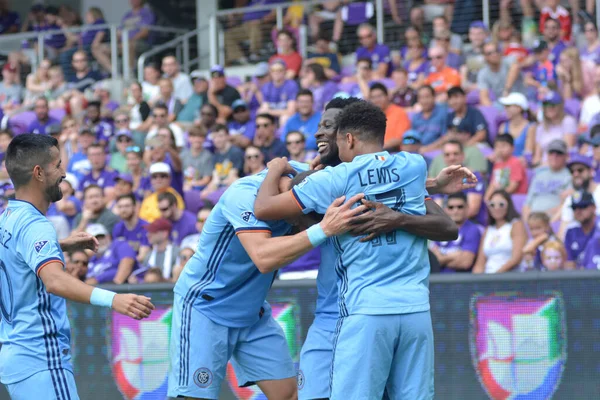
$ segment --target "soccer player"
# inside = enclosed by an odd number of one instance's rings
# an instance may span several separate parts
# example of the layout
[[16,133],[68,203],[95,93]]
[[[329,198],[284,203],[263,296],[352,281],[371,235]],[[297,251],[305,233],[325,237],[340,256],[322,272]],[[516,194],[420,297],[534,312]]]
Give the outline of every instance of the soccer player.
[[[366,207],[350,209],[363,195],[353,196],[342,206],[343,198],[334,200],[320,223],[312,215],[290,220],[299,230],[313,224],[310,228],[292,236],[284,236],[291,228],[290,223],[283,221],[264,222],[255,218],[253,208],[258,189],[266,175],[265,171],[256,175],[245,177],[232,184],[220,199],[205,223],[197,251],[186,265],[175,287],[171,343],[171,364],[168,386],[168,396],[175,397],[217,399],[230,357],[241,387],[256,384],[269,399],[295,399],[297,394],[296,373],[282,329],[272,317],[270,306],[265,300],[269,289],[275,277],[275,270],[287,264],[327,239],[349,229],[356,214],[366,211]],[[289,188],[290,178],[278,179],[284,188]],[[307,168],[298,163],[292,163],[296,172]]]
[[[335,266],[338,277],[340,317],[337,324],[331,372],[331,398],[382,398],[385,389],[391,398],[428,399],[433,397],[433,337],[429,312],[428,284],[429,266],[426,240],[400,230],[396,230],[378,237],[367,236],[370,241],[347,235],[332,239],[339,256]],[[309,176],[289,192],[278,194],[278,187],[273,185],[289,169],[285,160],[279,159],[273,161],[255,202],[255,214],[265,220],[296,217],[304,212],[321,212],[331,196],[364,192],[367,199],[382,202],[392,209],[406,214],[421,215],[425,213],[425,189],[427,169],[424,159],[418,155],[402,153],[393,156],[382,150],[386,126],[385,115],[377,108],[365,102],[359,102],[346,107],[338,116],[337,144],[340,158],[344,163],[332,168],[327,168]]]
[[0,379],[7,389],[12,399],[65,399],[76,400],[78,397],[72,370],[70,348],[70,328],[67,316],[65,298],[74,301],[113,308],[117,312],[138,319],[147,318],[154,307],[147,297],[130,294],[119,294],[87,285],[64,271],[64,258],[54,228],[45,216],[50,203],[62,199],[60,184],[65,175],[57,140],[49,136],[33,134],[23,134],[14,138],[9,145],[6,154],[6,169],[15,188],[15,199],[9,201],[7,208],[0,218],[0,309],[1,313],[0,332]]
[[[301,351],[298,375],[299,400],[324,399],[329,398],[330,388],[329,373],[331,365],[335,329],[339,313],[335,268],[336,255],[332,242],[329,240],[321,246],[321,262],[317,278],[318,295],[314,321],[309,330]],[[456,240],[457,227],[441,208],[430,199],[425,202],[427,215],[423,216],[406,215],[393,210],[381,203],[367,205],[375,208],[375,212],[363,217],[356,218],[357,223],[363,218],[363,223],[353,228],[357,232],[369,232],[374,236],[396,230],[398,228],[430,240]],[[328,103],[322,116],[315,136],[319,147],[319,157],[314,165],[335,166],[341,163],[336,142],[336,118],[344,108],[362,100],[353,97],[344,99],[336,98]],[[452,172],[457,172],[456,166],[444,170],[437,179],[428,179],[427,186],[429,192],[452,193],[470,185],[462,183],[462,175],[452,176]],[[309,173],[298,174],[292,181],[293,186],[300,183]]]

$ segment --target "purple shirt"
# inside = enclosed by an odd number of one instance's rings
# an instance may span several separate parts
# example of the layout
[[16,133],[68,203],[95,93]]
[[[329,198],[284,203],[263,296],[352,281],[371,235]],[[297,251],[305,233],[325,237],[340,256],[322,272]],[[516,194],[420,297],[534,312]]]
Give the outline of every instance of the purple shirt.
[[430,66],[428,61],[425,61],[418,66],[418,67],[410,69],[410,61],[406,61],[403,66],[406,69],[408,77],[408,84],[411,84],[415,82],[418,78],[420,74],[424,74],[427,75],[429,71]]
[[600,231],[591,238],[584,251],[583,256],[583,260],[581,266],[586,269],[600,270]]
[[298,92],[298,86],[296,82],[292,80],[285,80],[281,86],[277,86],[272,82],[266,83],[261,89],[263,96],[263,101],[268,103],[271,109],[283,110],[287,108],[287,102],[295,99]]
[[51,117],[48,117],[48,120],[44,123],[40,122],[37,118],[30,124],[27,130],[30,133],[37,134],[41,134],[48,135],[47,131],[50,126],[58,125],[59,127],[60,123],[61,122]]
[[79,185],[79,191],[83,191],[88,185],[95,184],[103,189],[109,187],[114,187],[116,178],[119,172],[108,169],[105,167],[96,178],[93,171],[86,175],[82,180]]
[[328,81],[323,84],[315,87],[310,88],[313,94],[314,105],[313,109],[315,113],[323,111],[325,109],[325,105],[329,102],[338,91],[338,85],[334,82]]
[[[284,273],[289,272],[306,271],[318,269],[321,261],[321,252],[320,247],[317,247],[308,252],[297,259],[293,262],[289,264],[280,271]],[[324,267],[330,267],[329,265]]]
[[[66,41],[66,37],[61,33],[54,34],[49,34],[45,35],[44,40],[44,44],[49,47],[56,49],[59,49],[65,46]],[[55,24],[50,25],[45,23],[41,25],[34,25],[32,30],[38,33],[53,30],[61,30],[61,27]]]
[[103,19],[99,19],[90,25],[85,25],[89,28],[81,34],[81,42],[83,46],[90,46],[93,42],[97,34],[101,32],[105,32],[105,37],[103,41],[106,41],[108,37],[108,29],[96,28],[93,26],[98,25],[102,25],[106,23]]
[[191,213],[190,211],[184,210],[182,216],[178,221],[172,222],[171,239],[174,245],[179,246],[184,238],[189,235],[193,234],[198,233],[196,226],[196,218],[195,214]]
[[112,137],[114,132],[113,127],[109,122],[101,121],[96,124],[92,126],[92,129],[95,134],[98,141],[104,141],[109,142]]
[[[123,17],[121,23],[121,29],[129,29],[128,37],[133,37],[139,33],[142,28],[155,24],[156,18],[154,14],[149,7],[145,6],[136,12],[132,10],[128,11]],[[149,35],[145,40],[148,42],[151,35]]]
[[82,203],[77,197],[73,196],[69,196],[67,200],[73,202],[77,213],[72,216],[68,216],[63,213],[58,211],[56,207],[56,203],[51,203],[46,214],[48,217],[53,216],[64,216],[67,220],[70,226],[72,226],[74,220],[77,215],[81,212],[82,208]]
[[249,120],[246,124],[242,124],[236,121],[233,121],[228,124],[228,127],[230,135],[243,135],[251,140],[255,137],[256,126],[254,120]]
[[148,175],[141,177],[140,182],[138,188],[134,190],[134,194],[138,200],[143,200],[144,198],[145,191],[152,191],[151,179],[152,178]]
[[[468,220],[459,228],[459,234],[457,240],[446,242],[435,242],[440,251],[444,255],[459,251],[467,251],[477,255],[481,238],[481,231],[479,226]],[[441,272],[445,273],[454,272],[459,272],[459,270],[451,269],[453,268],[444,267]],[[469,270],[465,270],[464,272],[470,272],[471,267]]]
[[128,243],[134,251],[139,251],[140,246],[149,246],[147,235],[147,231],[143,227],[148,224],[145,220],[138,219],[137,223],[133,230],[129,230],[123,221],[118,222],[113,229],[112,236],[113,240],[120,241],[124,241]]
[[[243,16],[243,22],[259,20],[264,17],[270,13],[270,10],[265,10],[261,11],[246,12]],[[260,5],[275,4],[281,2],[281,0],[250,0],[247,6],[248,7],[256,6]]]
[[580,49],[580,59],[583,61],[590,61],[596,63],[600,60],[600,46],[599,46],[594,49],[590,51],[587,46],[585,46]]
[[8,11],[0,15],[0,34],[4,34],[13,26],[20,27],[20,17],[18,13],[12,11]]
[[364,47],[358,48],[356,52],[356,60],[365,59],[371,59],[372,63],[372,69],[375,71],[380,63],[384,63],[388,64],[387,76],[391,76],[392,71],[393,67],[391,60],[390,51],[388,46],[381,44],[376,44],[374,48],[370,50]]
[[170,154],[167,153],[164,160],[162,161],[169,165],[171,169],[171,187],[177,191],[182,196],[184,196],[183,189],[183,184],[184,176],[183,171],[177,172],[174,167]]
[[132,247],[125,241],[114,241],[102,256],[95,255],[90,259],[86,278],[95,278],[100,283],[112,282],[117,272],[121,260],[128,258],[136,259],[136,254]]
[[567,46],[561,39],[554,47],[551,51],[549,57],[550,61],[556,66],[558,64],[560,55],[567,47]]
[[595,225],[589,234],[585,234],[580,226],[578,226],[567,230],[565,238],[565,246],[567,254],[567,260],[575,262],[577,266],[582,264],[586,247],[597,230]]

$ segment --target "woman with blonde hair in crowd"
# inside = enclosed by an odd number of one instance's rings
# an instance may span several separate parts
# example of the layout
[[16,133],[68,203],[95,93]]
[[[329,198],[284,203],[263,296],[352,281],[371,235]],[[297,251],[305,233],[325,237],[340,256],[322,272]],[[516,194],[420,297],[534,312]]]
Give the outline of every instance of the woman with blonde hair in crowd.
[[38,66],[37,70],[29,74],[26,79],[26,92],[23,104],[26,107],[31,108],[38,97],[44,95],[46,91],[50,89],[52,83],[50,79],[49,71],[51,67],[51,61],[48,59],[44,59]]
[[554,234],[554,233],[550,224],[550,217],[545,212],[532,212],[527,219],[527,222],[531,238],[523,249],[523,262],[521,266],[522,271],[538,270],[542,269],[542,265],[541,250],[544,244],[549,241],[559,241]]
[[245,151],[244,166],[243,168],[244,176],[254,175],[260,172],[266,168],[264,161],[264,156],[258,147],[252,146],[247,147]]
[[579,51],[575,47],[571,47],[564,50],[560,55],[558,64],[556,70],[559,86],[558,84],[562,96],[564,100],[575,99],[582,99],[588,92],[584,86],[584,80],[582,68]]

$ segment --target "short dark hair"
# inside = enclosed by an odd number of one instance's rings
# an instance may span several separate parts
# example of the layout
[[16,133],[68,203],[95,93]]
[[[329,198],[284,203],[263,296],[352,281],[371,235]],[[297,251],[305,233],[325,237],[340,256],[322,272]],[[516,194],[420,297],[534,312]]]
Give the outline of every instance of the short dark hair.
[[448,144],[457,145],[460,149],[461,152],[464,153],[464,146],[460,141],[453,139],[449,140],[442,146],[442,148]]
[[459,86],[454,86],[450,88],[447,93],[448,98],[459,95],[464,96],[466,95],[464,90]]
[[408,74],[407,68],[406,70],[403,66],[398,66],[394,68],[393,72],[403,73],[404,74]]
[[194,125],[189,129],[188,136],[193,137],[201,137],[206,138],[207,134],[206,130],[203,126],[199,125]]
[[16,190],[28,184],[31,180],[35,166],[38,165],[44,169],[52,160],[49,150],[53,147],[59,148],[58,142],[55,137],[37,134],[21,134],[11,140],[6,152],[5,165],[9,176]]
[[464,201],[466,204],[467,202],[467,195],[463,192],[458,192],[448,195],[448,196],[445,202],[447,204],[450,200],[454,199],[458,199]]
[[495,143],[502,142],[510,144],[512,146],[514,146],[514,139],[512,135],[507,133],[503,133],[496,136]]
[[131,200],[133,205],[136,205],[137,201],[134,194],[130,193],[126,194],[124,194],[117,197],[116,201],[117,203],[121,200],[125,199],[129,199]]
[[165,104],[161,102],[159,102],[155,104],[153,108],[153,111],[159,109],[159,110],[163,110],[167,112],[168,115],[168,106]]
[[94,184],[91,184],[84,188],[83,193],[83,197],[84,201],[87,193],[87,192],[93,189],[99,189],[103,194],[103,188],[98,185]]
[[343,98],[341,97],[337,97],[328,102],[326,106],[325,105],[325,110],[334,109],[343,109],[348,106],[357,102],[362,101],[361,99],[354,97]]
[[[514,204],[510,195],[504,190],[496,190],[491,194],[490,199],[496,195],[502,196],[507,203],[507,213],[505,218],[508,223],[516,219],[520,218],[520,214],[515,210]],[[488,209],[488,226],[494,226],[496,222],[494,218],[491,215]]]
[[177,204],[177,199],[174,194],[173,194],[169,192],[163,192],[158,195],[158,202],[160,202],[166,200],[168,201],[170,206]]
[[323,83],[324,82],[328,81],[328,79],[326,75],[324,67],[321,64],[313,63],[311,64],[306,65],[306,69],[311,71],[314,73],[316,81]]
[[0,136],[7,136],[12,139],[13,138],[15,137],[14,133],[9,129],[3,129],[5,130],[0,130]]
[[301,96],[310,96],[312,100],[314,97],[312,91],[308,89],[302,89],[300,90],[299,90],[296,96],[296,100],[297,99]]
[[216,124],[213,129],[212,131],[215,132],[225,131],[226,134],[229,135],[229,130],[227,126],[223,124]]
[[356,65],[361,62],[365,62],[368,63],[369,69],[372,69],[372,65],[373,63],[371,58],[363,57],[364,58],[360,58],[356,61]]
[[338,133],[350,133],[357,137],[362,141],[369,142],[376,142],[383,145],[386,128],[386,117],[383,111],[371,103],[364,101],[359,101],[343,109],[341,113],[337,116],[336,123],[338,129]]
[[105,151],[105,147],[101,144],[97,142],[93,143],[88,147],[88,151],[91,148],[95,148],[100,149],[104,152]]
[[214,116],[218,116],[218,108],[214,105],[211,103],[206,103],[202,105],[202,109],[203,107],[207,107],[211,108],[211,111],[216,115]]
[[256,114],[255,121],[259,118],[269,119],[268,120],[272,123],[270,124],[275,124],[276,122],[275,117],[274,117],[271,115],[266,113],[262,113],[257,115]]
[[596,124],[592,126],[590,130],[590,138],[592,138],[598,134],[600,134],[600,124]]
[[418,88],[417,92],[421,91],[421,90],[425,89],[429,91],[430,91],[431,95],[434,96],[435,96],[435,89],[430,85],[422,85],[422,86]]
[[95,107],[99,109],[101,108],[101,102],[99,101],[91,101],[89,102],[88,103],[86,109],[91,107]]
[[386,96],[388,95],[388,91],[386,87],[386,86],[379,82],[374,82],[370,87],[369,91],[370,93],[376,90],[379,90],[383,92]]
[[559,26],[560,28],[560,21],[554,18],[548,18],[544,21],[544,25],[549,22],[553,22]]
[[49,104],[48,100],[45,96],[41,95],[43,96],[39,96],[35,98],[35,102],[33,103],[40,101],[40,100],[45,102],[46,106],[50,105]]

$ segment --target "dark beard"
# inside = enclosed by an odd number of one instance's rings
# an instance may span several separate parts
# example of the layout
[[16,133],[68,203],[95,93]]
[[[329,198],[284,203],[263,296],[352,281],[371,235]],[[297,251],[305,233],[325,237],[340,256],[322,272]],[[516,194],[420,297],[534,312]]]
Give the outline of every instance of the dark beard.
[[45,193],[47,200],[51,203],[57,202],[63,198],[63,194],[60,188],[60,183],[62,179],[61,179],[52,186],[47,187]]
[[326,166],[336,166],[342,162],[339,158],[339,150],[336,144],[335,147],[335,151],[332,145],[329,145],[329,152],[321,158],[321,164],[322,164]]

